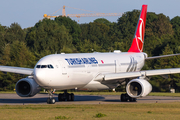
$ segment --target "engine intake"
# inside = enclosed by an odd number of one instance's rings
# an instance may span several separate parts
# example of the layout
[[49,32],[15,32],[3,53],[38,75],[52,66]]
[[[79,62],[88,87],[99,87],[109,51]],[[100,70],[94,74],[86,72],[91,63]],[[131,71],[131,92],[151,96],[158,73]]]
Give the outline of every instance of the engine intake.
[[133,98],[144,97],[146,96],[151,92],[152,88],[151,84],[146,80],[142,79],[135,79],[133,80],[132,80],[127,84],[126,89],[128,95]]
[[31,97],[35,95],[40,91],[40,87],[39,86],[35,81],[34,79],[30,78],[24,78],[20,80],[16,83],[16,88],[15,86],[16,90],[16,93],[21,97]]

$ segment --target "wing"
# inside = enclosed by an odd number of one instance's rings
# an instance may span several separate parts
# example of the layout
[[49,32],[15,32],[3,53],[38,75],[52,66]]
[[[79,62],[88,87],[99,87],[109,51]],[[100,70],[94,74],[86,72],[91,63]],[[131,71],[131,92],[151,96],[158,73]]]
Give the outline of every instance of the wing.
[[104,81],[104,82],[107,81],[107,82],[110,81],[114,81],[127,78],[131,78],[144,77],[152,76],[157,75],[164,75],[171,74],[180,73],[180,68],[171,68],[169,69],[163,69],[151,70],[139,71],[135,72],[131,72],[115,73],[110,73],[97,76],[94,80],[97,81],[101,82]]
[[17,67],[5,66],[0,66],[0,71],[4,72],[8,72],[20,74],[27,75],[31,75],[32,74],[34,69],[28,68]]

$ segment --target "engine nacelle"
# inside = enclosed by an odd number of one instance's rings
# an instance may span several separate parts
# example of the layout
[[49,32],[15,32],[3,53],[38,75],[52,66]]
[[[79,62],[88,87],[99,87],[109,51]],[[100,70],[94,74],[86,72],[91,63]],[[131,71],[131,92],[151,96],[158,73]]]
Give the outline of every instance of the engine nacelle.
[[142,79],[134,79],[132,80],[128,83],[126,87],[126,91],[129,96],[133,98],[144,97],[146,96],[151,92],[152,88],[151,84],[146,80]]
[[20,80],[16,83],[15,90],[16,88],[16,93],[21,97],[31,97],[35,95],[40,91],[40,87],[39,86],[35,81],[34,79],[30,78],[26,77],[28,78],[24,78]]

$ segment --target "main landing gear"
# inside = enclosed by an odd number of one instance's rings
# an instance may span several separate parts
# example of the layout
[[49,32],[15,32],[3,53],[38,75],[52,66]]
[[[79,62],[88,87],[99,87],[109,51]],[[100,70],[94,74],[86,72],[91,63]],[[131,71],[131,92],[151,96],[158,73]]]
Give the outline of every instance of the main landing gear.
[[61,92],[58,96],[58,100],[61,101],[67,101],[65,100],[70,101],[74,101],[74,94],[72,93],[68,93],[66,89],[62,95]]
[[134,98],[130,97],[127,93],[125,94],[121,94],[120,98],[121,100],[121,102],[127,102],[129,99],[129,102],[136,102],[136,98]]

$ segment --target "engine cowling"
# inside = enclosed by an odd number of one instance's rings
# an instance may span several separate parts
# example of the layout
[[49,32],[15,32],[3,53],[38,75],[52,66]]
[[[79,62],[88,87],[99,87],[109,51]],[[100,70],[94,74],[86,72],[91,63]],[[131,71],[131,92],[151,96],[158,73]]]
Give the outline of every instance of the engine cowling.
[[16,83],[15,90],[16,88],[16,93],[21,97],[31,97],[35,95],[40,91],[40,87],[39,86],[35,81],[34,79],[30,78],[26,77],[28,78],[24,78],[20,80]]
[[128,83],[126,87],[126,91],[129,96],[133,98],[144,97],[148,95],[152,90],[152,86],[151,85],[147,80],[141,79],[134,79],[132,80]]

